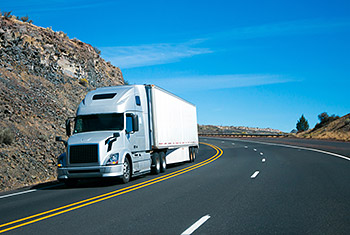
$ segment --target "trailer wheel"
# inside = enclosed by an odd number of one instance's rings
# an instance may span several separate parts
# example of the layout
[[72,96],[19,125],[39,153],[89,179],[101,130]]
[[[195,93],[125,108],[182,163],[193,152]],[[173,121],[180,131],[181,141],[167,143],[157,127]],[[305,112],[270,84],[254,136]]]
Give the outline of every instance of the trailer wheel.
[[193,161],[194,162],[196,158],[196,149],[194,148],[192,148],[192,153],[193,151],[192,155]]
[[194,153],[193,148],[190,147],[189,150],[189,162],[194,162]]
[[155,174],[156,175],[160,173],[161,164],[160,163],[160,158],[159,153],[153,153],[152,156],[152,164],[151,168],[152,174]]
[[160,152],[159,157],[160,155],[160,172],[165,172],[166,168],[166,154],[164,152]]
[[125,160],[123,164],[123,174],[121,178],[120,179],[123,184],[124,182],[124,184],[129,182],[130,180],[131,171],[130,167],[130,163],[128,159],[129,158],[125,158]]

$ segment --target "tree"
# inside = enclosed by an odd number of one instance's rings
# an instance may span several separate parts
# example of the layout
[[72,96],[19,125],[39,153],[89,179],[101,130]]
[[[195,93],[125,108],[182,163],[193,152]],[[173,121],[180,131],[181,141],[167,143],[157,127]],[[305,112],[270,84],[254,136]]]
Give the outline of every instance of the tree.
[[304,116],[303,114],[297,122],[296,127],[298,131],[298,132],[305,131],[309,129],[309,125],[308,122]]
[[324,112],[320,114],[319,113],[318,118],[321,124],[328,122],[329,118],[329,114],[328,116],[327,112]]
[[330,116],[329,116],[327,112],[324,112],[320,114],[319,113],[318,118],[320,122],[315,125],[315,129],[318,129],[322,127],[335,120],[339,119],[339,116],[337,116],[334,114]]

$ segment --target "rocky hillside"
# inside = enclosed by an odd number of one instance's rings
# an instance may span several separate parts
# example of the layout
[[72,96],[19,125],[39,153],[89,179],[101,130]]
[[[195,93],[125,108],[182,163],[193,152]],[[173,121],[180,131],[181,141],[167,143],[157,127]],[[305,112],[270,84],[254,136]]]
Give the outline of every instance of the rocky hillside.
[[56,135],[64,136],[64,122],[67,117],[74,116],[78,104],[88,91],[104,86],[122,85],[124,81],[120,69],[112,65],[101,58],[97,49],[76,39],[70,39],[62,32],[55,32],[50,28],[43,28],[11,18],[0,17],[0,23],[0,163],[0,191],[6,190],[56,179],[56,158],[64,149],[62,144],[54,141]]
[[316,127],[310,130],[306,131],[296,134],[296,137],[305,138],[326,139],[333,139],[337,140],[350,141],[350,113],[346,115],[330,122],[324,125],[316,125]]
[[275,133],[273,134],[283,133],[279,130],[268,128],[249,127],[239,126],[225,126],[205,125],[198,125],[198,133],[201,134],[268,134]]

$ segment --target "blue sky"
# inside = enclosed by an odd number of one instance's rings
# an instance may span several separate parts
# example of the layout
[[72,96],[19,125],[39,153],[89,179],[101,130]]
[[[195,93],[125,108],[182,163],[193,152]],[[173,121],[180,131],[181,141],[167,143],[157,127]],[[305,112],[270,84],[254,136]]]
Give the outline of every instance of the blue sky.
[[350,42],[350,2],[333,0],[304,1],[257,1],[220,1],[123,1],[55,0],[51,1],[29,0],[6,1],[0,0],[0,11],[12,11],[14,15],[22,16],[27,15],[40,27],[52,27],[54,31],[63,31],[71,38],[77,38],[100,49],[104,59],[121,68],[125,79],[131,84],[152,83],[171,91],[197,105],[199,124],[226,125],[275,128],[288,132],[294,128],[298,118],[304,113],[312,128],[317,122],[317,115],[323,112],[342,116],[350,112]]

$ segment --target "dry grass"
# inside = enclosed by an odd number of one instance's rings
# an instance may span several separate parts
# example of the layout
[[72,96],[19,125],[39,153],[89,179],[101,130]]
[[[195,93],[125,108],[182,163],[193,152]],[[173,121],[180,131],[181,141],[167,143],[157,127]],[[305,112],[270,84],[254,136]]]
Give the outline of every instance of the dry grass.
[[322,127],[318,129],[313,129],[303,132],[296,134],[296,137],[303,138],[327,139],[331,139],[345,141],[350,141],[350,114],[348,114],[338,119],[333,121]]

